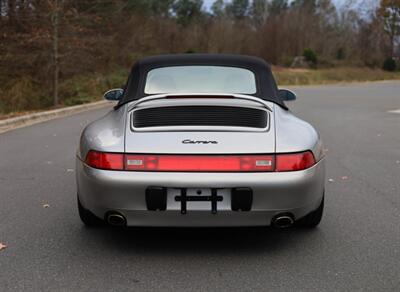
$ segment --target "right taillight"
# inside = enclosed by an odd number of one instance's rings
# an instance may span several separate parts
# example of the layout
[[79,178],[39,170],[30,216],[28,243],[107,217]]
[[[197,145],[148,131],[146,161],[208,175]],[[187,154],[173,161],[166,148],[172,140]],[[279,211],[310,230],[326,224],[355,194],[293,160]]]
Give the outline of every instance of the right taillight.
[[290,171],[294,171],[303,170],[308,168],[312,166],[316,163],[315,159],[313,155],[310,151],[306,151],[306,152],[290,154],[277,154],[276,157],[276,166],[275,171],[279,172]]

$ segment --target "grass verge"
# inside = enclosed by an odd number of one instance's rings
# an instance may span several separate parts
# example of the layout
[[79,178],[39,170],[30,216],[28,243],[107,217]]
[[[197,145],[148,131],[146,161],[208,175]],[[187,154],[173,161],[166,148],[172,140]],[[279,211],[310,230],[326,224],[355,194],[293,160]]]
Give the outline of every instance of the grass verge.
[[59,88],[59,93],[60,101],[58,107],[52,106],[51,89],[44,92],[38,88],[33,79],[13,79],[8,82],[7,86],[0,86],[0,120],[10,118],[40,111],[54,109],[62,107],[82,104],[100,100],[104,92],[109,89],[123,86],[125,84],[129,71],[121,69],[113,72],[109,74],[93,73],[85,75],[77,75],[60,83]]
[[309,85],[328,84],[354,82],[381,81],[379,80],[400,80],[400,72],[389,72],[378,69],[373,69],[365,67],[346,67],[326,69],[320,69],[316,70],[312,69],[290,69],[279,67],[273,67],[272,69],[275,77],[279,85]]

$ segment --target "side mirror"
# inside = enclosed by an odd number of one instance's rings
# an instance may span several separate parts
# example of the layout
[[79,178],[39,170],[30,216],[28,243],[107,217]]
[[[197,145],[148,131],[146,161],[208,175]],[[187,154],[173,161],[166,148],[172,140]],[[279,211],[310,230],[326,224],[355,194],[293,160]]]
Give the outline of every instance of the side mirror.
[[103,97],[107,100],[110,101],[119,101],[123,95],[124,91],[124,90],[120,88],[118,88],[109,90],[107,92],[106,91]]
[[293,91],[285,89],[280,89],[279,88],[278,93],[279,98],[285,101],[291,101],[296,100],[297,96],[296,95]]

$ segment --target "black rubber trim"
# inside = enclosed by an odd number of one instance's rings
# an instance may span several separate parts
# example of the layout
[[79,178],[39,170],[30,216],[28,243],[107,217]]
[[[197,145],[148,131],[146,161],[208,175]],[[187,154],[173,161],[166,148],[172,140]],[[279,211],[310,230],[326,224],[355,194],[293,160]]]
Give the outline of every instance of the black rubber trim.
[[147,209],[151,211],[155,211],[159,210],[161,211],[165,211],[167,206],[167,189],[163,187],[148,187],[145,192],[145,196]]
[[231,192],[231,207],[233,211],[250,211],[252,207],[253,199],[253,193],[252,189],[248,188],[233,188]]

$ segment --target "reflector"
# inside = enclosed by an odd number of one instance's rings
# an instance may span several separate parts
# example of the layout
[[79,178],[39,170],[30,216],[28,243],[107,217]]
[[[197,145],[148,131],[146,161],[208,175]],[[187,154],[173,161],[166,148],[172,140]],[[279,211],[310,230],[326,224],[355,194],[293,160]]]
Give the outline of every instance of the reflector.
[[[175,171],[204,172],[208,171],[213,172],[230,172],[253,171],[273,171],[273,155],[248,155],[244,156],[240,155],[156,155],[131,155],[127,154],[125,159],[126,161],[126,170],[134,170]],[[132,161],[143,161],[143,164],[136,164]]]

